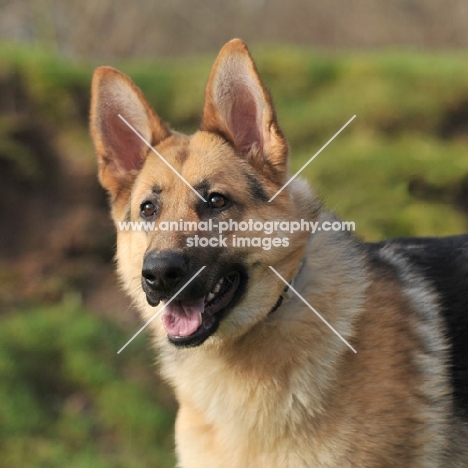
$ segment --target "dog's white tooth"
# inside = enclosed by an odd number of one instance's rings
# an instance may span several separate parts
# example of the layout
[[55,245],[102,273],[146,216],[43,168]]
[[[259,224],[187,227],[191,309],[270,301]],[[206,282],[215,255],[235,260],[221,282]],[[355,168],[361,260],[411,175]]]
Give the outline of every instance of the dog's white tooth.
[[212,294],[211,292],[206,296],[206,300],[207,302],[212,300],[215,296],[213,292]]
[[199,326],[201,325],[203,320],[202,317],[202,312],[199,312]]
[[216,285],[213,291],[213,293],[218,293],[221,288],[223,281],[223,279],[221,279]]

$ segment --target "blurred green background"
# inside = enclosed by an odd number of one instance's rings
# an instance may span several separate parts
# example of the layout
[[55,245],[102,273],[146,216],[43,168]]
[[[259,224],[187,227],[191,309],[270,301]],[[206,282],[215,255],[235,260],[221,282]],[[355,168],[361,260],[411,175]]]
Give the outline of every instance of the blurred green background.
[[[466,232],[468,220],[468,63],[463,34],[456,34],[459,22],[438,30],[438,43],[395,35],[384,42],[374,21],[365,41],[356,33],[336,39],[339,5],[326,16],[331,28],[322,32],[322,42],[298,28],[298,37],[268,36],[265,26],[256,37],[252,17],[266,12],[265,5],[274,5],[269,21],[286,21],[278,12],[278,2],[253,2],[263,6],[249,12],[243,1],[237,5],[243,13],[227,31],[202,32],[194,26],[203,19],[180,6],[180,16],[193,28],[191,49],[170,30],[160,31],[159,49],[152,57],[144,40],[140,49],[137,31],[103,45],[98,36],[85,47],[59,21],[45,18],[54,3],[37,1],[32,24],[40,25],[24,36],[3,18],[0,22],[0,168],[0,468],[79,467],[108,468],[173,467],[173,423],[176,405],[169,388],[158,379],[154,356],[143,333],[120,356],[115,353],[142,324],[119,289],[113,270],[114,233],[108,214],[106,197],[97,182],[94,155],[87,129],[90,79],[95,65],[114,65],[135,79],[159,114],[177,130],[195,132],[201,116],[204,86],[217,49],[233,35],[250,39],[258,68],[275,101],[279,120],[291,144],[291,172],[298,170],[354,113],[358,116],[336,140],[307,167],[303,174],[322,194],[325,204],[346,220],[355,221],[358,235],[368,241],[397,236],[449,235]],[[116,19],[106,17],[101,10],[80,12],[77,2],[70,2],[76,14],[103,20],[91,23],[88,36],[105,26],[111,31]],[[12,2],[2,2],[0,10],[14,18]],[[430,30],[432,17],[427,13],[425,26]],[[141,24],[131,14],[128,25]],[[414,30],[424,27],[413,18]],[[312,15],[311,2],[303,16]],[[399,17],[388,17],[390,27]]]

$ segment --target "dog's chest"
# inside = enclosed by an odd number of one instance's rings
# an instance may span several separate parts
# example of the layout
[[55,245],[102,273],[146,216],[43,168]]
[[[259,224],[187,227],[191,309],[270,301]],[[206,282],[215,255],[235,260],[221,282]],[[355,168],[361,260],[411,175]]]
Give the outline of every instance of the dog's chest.
[[[274,468],[285,467],[289,468],[319,466],[323,468],[337,466],[329,447],[313,436],[314,430],[311,415],[303,405],[303,397],[297,397],[291,388],[278,380],[278,376],[267,379],[260,379],[256,376],[238,374],[220,363],[210,362],[203,371],[193,364],[189,375],[184,363],[178,366],[178,371],[171,372],[180,406],[176,428],[177,449],[182,467],[243,467],[250,466]],[[297,427],[303,428],[298,432]],[[185,379],[178,378],[184,375]]]

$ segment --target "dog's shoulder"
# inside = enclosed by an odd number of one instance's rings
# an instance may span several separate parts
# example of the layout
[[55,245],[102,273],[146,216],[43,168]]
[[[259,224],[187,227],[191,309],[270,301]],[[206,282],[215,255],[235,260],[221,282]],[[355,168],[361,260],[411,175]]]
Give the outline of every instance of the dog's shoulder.
[[396,275],[403,281],[410,275],[419,277],[422,283],[436,292],[440,313],[445,323],[446,332],[451,351],[451,367],[452,381],[457,409],[463,413],[464,419],[468,419],[468,271],[468,234],[439,238],[398,238],[376,243],[364,244],[371,261],[381,264],[385,264],[395,270]]

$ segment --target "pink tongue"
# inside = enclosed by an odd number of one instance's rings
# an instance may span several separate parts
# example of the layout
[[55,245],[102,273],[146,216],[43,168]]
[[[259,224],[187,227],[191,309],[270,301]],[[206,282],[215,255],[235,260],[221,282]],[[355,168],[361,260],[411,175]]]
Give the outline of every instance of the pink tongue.
[[163,325],[167,333],[172,336],[188,336],[194,333],[201,326],[200,315],[204,310],[204,298],[199,298],[201,299],[181,301],[174,300],[164,309],[162,317]]

